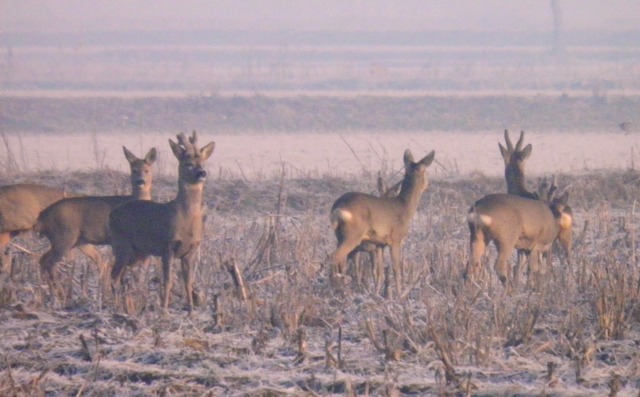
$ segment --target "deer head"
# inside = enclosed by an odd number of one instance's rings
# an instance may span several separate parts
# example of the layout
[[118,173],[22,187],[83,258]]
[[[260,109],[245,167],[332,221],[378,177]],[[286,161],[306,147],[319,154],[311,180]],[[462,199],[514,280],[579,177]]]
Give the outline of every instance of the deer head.
[[144,159],[140,159],[131,152],[124,146],[123,147],[124,154],[130,166],[130,177],[132,188],[132,195],[138,198],[151,199],[151,190],[153,179],[153,171],[152,166],[157,157],[157,152],[155,148],[150,149]]

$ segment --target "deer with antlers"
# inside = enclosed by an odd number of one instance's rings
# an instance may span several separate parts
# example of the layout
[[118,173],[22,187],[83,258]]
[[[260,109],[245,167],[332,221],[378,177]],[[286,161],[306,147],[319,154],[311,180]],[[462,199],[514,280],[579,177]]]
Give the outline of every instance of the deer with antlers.
[[65,190],[36,184],[14,184],[0,187],[0,273],[8,273],[11,265],[11,259],[8,247],[11,239],[24,232],[32,230],[36,224],[39,213],[53,203],[66,197]]
[[[499,148],[505,164],[505,178],[507,186],[507,193],[526,198],[535,199],[539,198],[538,194],[530,191],[526,188],[525,173],[525,165],[532,152],[532,144],[527,144],[523,149],[524,135],[524,131],[521,131],[519,139],[514,147],[510,139],[508,130],[505,128],[504,135],[506,146],[505,148],[499,141]],[[528,256],[525,250],[518,249],[516,263],[513,269],[513,280],[517,286],[520,275],[521,268],[523,263]]]
[[196,131],[188,139],[183,132],[177,136],[178,143],[169,140],[173,153],[179,162],[178,173],[178,193],[175,199],[167,203],[158,203],[147,201],[132,201],[116,209],[110,214],[109,223],[115,257],[115,263],[111,273],[112,287],[117,297],[124,269],[150,256],[158,256],[162,258],[163,282],[162,306],[165,313],[168,309],[169,299],[172,283],[171,276],[173,259],[180,259],[182,274],[185,286],[188,311],[190,315],[193,307],[193,263],[199,246],[203,237],[203,191],[207,173],[204,168],[204,164],[214,151],[215,143],[211,142],[202,148],[198,148]]
[[378,246],[389,246],[396,283],[397,292],[401,290],[401,251],[402,243],[409,230],[410,222],[416,211],[423,192],[428,188],[427,168],[434,160],[435,152],[433,151],[419,161],[414,163],[411,151],[407,149],[404,154],[405,173],[400,189],[400,193],[394,197],[378,197],[368,194],[353,192],[346,193],[336,200],[331,209],[331,224],[337,239],[337,248],[331,256],[334,274],[344,273],[348,256],[355,249],[363,242],[372,243]]
[[[466,279],[477,272],[480,267],[482,258],[488,244],[493,241],[498,251],[498,255],[494,267],[500,281],[510,291],[512,287],[508,275],[508,259],[514,248],[525,251],[530,256],[530,271],[535,279],[539,278],[539,261],[541,254],[549,251],[553,242],[557,239],[567,253],[571,251],[573,214],[568,202],[568,191],[556,198],[557,189],[554,182],[549,188],[544,199],[530,199],[508,194],[490,194],[475,202],[469,211],[467,217],[470,233],[470,258],[464,274]],[[535,285],[537,280],[530,282]]]
[[[550,186],[546,179],[540,180],[538,188],[539,192],[532,192],[527,189],[525,177],[525,165],[532,152],[532,145],[528,144],[523,149],[524,135],[524,131],[521,132],[518,140],[514,148],[509,136],[508,129],[504,133],[506,148],[499,143],[499,148],[505,164],[505,178],[507,185],[507,193],[526,198],[543,200],[550,203],[557,190],[555,175]],[[521,266],[528,254],[526,250],[517,250],[517,262],[513,269],[514,279],[517,285]],[[570,255],[571,243],[563,247],[568,247],[569,251],[565,250],[567,261],[570,261]],[[548,251],[545,255],[550,258]],[[570,225],[564,227],[572,227]]]
[[158,156],[155,148],[150,149],[144,158],[140,159],[123,146],[123,150],[130,167],[131,195],[90,196],[67,198],[57,202],[48,207],[39,215],[35,230],[48,239],[52,246],[40,259],[41,271],[46,274],[50,285],[53,298],[55,299],[55,265],[62,260],[69,251],[76,247],[93,261],[98,266],[103,282],[107,274],[106,267],[99,252],[94,245],[109,245],[108,221],[110,212],[115,208],[127,202],[134,200],[151,200],[151,193],[153,178],[153,164]]
[[527,198],[534,199],[539,199],[538,194],[531,192],[526,188],[525,177],[525,165],[532,152],[532,145],[529,144],[522,148],[524,140],[524,131],[521,131],[519,139],[514,148],[509,136],[508,130],[504,130],[504,135],[506,143],[506,148],[499,142],[499,148],[505,164],[505,178],[507,185],[507,193]]

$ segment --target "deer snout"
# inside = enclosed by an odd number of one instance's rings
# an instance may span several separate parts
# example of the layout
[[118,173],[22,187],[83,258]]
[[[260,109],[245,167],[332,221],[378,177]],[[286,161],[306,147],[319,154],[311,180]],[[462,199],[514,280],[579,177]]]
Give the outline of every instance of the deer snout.
[[205,170],[199,170],[196,174],[196,178],[199,180],[203,180],[206,179],[207,173]]
[[140,178],[135,180],[135,184],[138,186],[144,186],[145,184],[145,180]]

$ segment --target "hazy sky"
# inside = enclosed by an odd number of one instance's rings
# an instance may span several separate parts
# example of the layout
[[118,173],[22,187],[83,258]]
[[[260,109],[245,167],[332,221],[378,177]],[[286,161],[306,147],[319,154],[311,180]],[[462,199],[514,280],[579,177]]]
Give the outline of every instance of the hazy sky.
[[[0,0],[0,31],[24,31],[35,30],[58,31],[79,31],[113,29],[145,29],[188,28],[209,29],[224,28],[247,29],[272,29],[276,28],[303,29],[471,29],[549,30],[551,26],[551,8],[548,0],[296,0],[100,0]],[[564,29],[637,29],[640,24],[640,0],[560,0]]]

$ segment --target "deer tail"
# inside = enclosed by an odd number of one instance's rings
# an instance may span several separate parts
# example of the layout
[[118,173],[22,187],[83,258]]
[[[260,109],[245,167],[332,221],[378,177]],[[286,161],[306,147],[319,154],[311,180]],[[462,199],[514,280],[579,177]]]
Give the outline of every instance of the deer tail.
[[352,213],[345,209],[339,208],[335,208],[331,213],[331,226],[333,230],[337,229],[341,223],[349,222],[353,217]]

